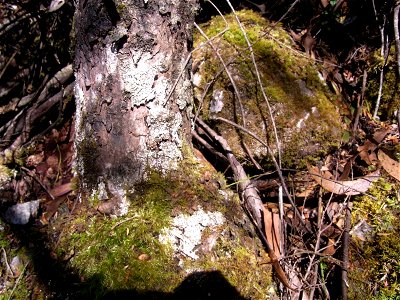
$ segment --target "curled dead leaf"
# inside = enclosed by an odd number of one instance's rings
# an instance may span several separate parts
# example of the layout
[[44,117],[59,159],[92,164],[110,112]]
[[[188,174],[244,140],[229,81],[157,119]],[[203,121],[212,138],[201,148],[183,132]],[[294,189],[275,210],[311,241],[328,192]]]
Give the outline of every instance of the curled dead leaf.
[[323,174],[322,174],[318,168],[310,165],[307,165],[308,169],[313,179],[325,189],[330,192],[341,195],[357,195],[361,193],[365,193],[369,188],[372,182],[377,180],[380,176],[380,172],[378,170],[363,177],[355,180],[349,181],[343,181],[335,180],[328,178]]
[[391,158],[381,150],[379,150],[378,153],[378,158],[381,163],[382,167],[393,177],[399,181],[400,181],[400,163],[396,161]]

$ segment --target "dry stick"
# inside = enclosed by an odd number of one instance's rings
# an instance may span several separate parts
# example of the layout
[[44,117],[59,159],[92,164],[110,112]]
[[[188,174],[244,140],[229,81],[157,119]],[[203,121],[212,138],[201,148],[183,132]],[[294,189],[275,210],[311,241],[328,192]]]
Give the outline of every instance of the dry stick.
[[21,167],[22,170],[26,172],[27,176],[28,175],[37,181],[50,197],[53,201],[55,198],[52,194],[45,186],[36,175],[33,171],[30,170],[25,167]]
[[14,278],[14,274],[8,262],[8,260],[6,252],[4,248],[5,247],[1,247],[1,248],[3,252],[3,259],[6,265],[7,269],[7,271],[12,275],[10,276]]
[[21,273],[17,279],[11,292],[8,298],[8,300],[12,299],[12,296],[14,292],[22,277],[25,272],[26,269],[29,263],[30,262],[26,263],[22,271],[21,272]]
[[229,124],[233,126],[238,128],[247,134],[251,136],[259,142],[264,146],[265,146],[270,157],[273,162],[274,165],[280,179],[283,188],[295,212],[295,214],[299,219],[303,226],[306,228],[305,223],[302,217],[295,204],[293,199],[290,194],[288,189],[286,183],[279,165],[274,156],[269,146],[260,138],[257,135],[243,127],[229,120],[225,119],[221,117],[218,117],[214,120],[218,120]]
[[[384,59],[383,65],[381,66],[380,77],[380,82],[376,104],[373,115],[373,118],[376,119],[377,117],[378,112],[381,100],[383,87],[384,73],[384,67],[386,66],[389,54],[388,37],[385,33],[386,16],[384,14],[383,19],[383,24],[378,26],[380,27],[379,28],[381,36],[381,55]],[[372,0],[373,7],[376,21],[378,22],[378,16],[374,0]]]
[[233,154],[231,149],[225,139],[219,135],[205,123],[200,118],[196,122],[211,136],[218,142],[225,151],[235,178],[238,183],[239,192],[244,202],[244,206],[253,220],[256,226],[256,228],[265,246],[276,274],[280,281],[289,289],[296,290],[296,288],[292,287],[285,273],[279,263],[279,261],[274,252],[272,247],[266,238],[262,229],[264,224],[263,219],[263,204],[256,190],[248,178],[243,168],[236,158]]
[[349,255],[349,233],[351,225],[351,210],[349,206],[349,203],[347,201],[346,205],[345,226],[343,237],[343,263],[344,265],[342,269],[342,300],[347,300],[348,298],[348,277]]
[[363,80],[361,94],[361,99],[357,109],[356,115],[354,120],[353,129],[353,139],[355,138],[357,129],[358,127],[359,119],[361,115],[364,102],[364,97],[366,88],[367,78],[367,73],[366,69],[364,69],[363,76]]
[[[398,73],[398,77],[400,77],[400,43],[399,24],[399,19],[400,3],[398,0],[397,2],[394,11],[394,25],[395,41],[397,56]],[[399,134],[400,134],[400,103],[397,109],[397,122]]]
[[192,136],[199,142],[209,151],[215,155],[220,159],[227,163],[229,163],[228,159],[221,153],[218,151],[213,147],[206,141],[194,130],[192,130]]
[[282,15],[278,21],[274,22],[275,23],[271,26],[275,26],[285,18],[294,7],[299,1],[300,0],[295,0],[291,5],[287,11]]
[[251,59],[256,72],[257,80],[261,90],[264,99],[267,105],[272,124],[273,129],[275,138],[276,145],[278,153],[278,165],[280,169],[281,167],[281,152],[280,143],[275,122],[271,106],[269,102],[269,100],[265,92],[263,84],[261,80],[261,76],[256,62],[255,57],[252,46],[247,36],[247,34],[242,24],[239,19],[235,10],[231,4],[229,0],[226,0],[226,1],[230,7],[230,8],[234,14],[236,21],[237,22],[242,33],[245,39],[250,52]]
[[[239,104],[240,111],[242,118],[242,126],[246,128],[246,120],[243,106],[239,90],[238,89],[235,81],[224,60],[218,50],[214,45],[209,39],[207,35],[204,32],[197,24],[198,23],[194,23],[195,26],[203,37],[208,41],[210,46],[220,61],[232,85]],[[249,156],[251,161],[255,165],[257,169],[262,170],[261,166],[257,163],[252,154],[250,150],[247,146],[244,140],[242,138],[242,142],[245,150]]]
[[[317,221],[319,232],[318,232],[316,244],[314,249],[314,253],[318,252],[320,247],[320,236],[322,224],[322,213],[323,208],[322,199],[322,195],[320,194],[318,198],[318,210]],[[314,299],[315,287],[317,283],[318,277],[318,264],[315,264],[314,269],[314,280],[313,278],[312,288],[310,292],[310,299]],[[310,267],[312,263],[315,258],[315,254],[314,254],[310,262]],[[307,273],[305,277],[306,279],[307,277]],[[308,272],[309,270],[312,268],[309,268]]]

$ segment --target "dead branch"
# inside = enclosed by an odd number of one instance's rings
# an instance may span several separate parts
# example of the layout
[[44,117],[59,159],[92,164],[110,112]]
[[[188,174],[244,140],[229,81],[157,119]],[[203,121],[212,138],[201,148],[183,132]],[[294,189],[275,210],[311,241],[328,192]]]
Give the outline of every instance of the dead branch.
[[263,211],[264,209],[263,204],[257,191],[251,183],[243,168],[236,158],[233,154],[231,149],[227,142],[223,137],[219,135],[204,122],[198,118],[197,122],[209,135],[219,143],[226,153],[226,156],[229,162],[234,175],[235,180],[237,183],[240,195],[244,203],[244,207],[248,211],[256,226],[256,228],[265,245],[273,267],[279,280],[289,289],[296,290],[290,283],[285,273],[279,263],[278,259],[275,254],[272,247],[266,238],[263,229],[264,224],[263,215]]
[[265,146],[269,155],[271,159],[272,160],[281,182],[283,188],[291,204],[296,215],[304,227],[305,229],[306,227],[304,221],[294,202],[294,201],[288,189],[284,178],[280,167],[274,156],[272,151],[268,144],[267,144],[260,138],[255,134],[239,125],[233,122],[228,120],[221,117],[218,117],[214,120],[218,120],[229,124],[237,128],[250,135],[264,146]]
[[342,298],[343,300],[347,300],[348,298],[348,277],[349,255],[349,232],[351,228],[351,210],[349,206],[349,203],[347,203],[346,206],[345,221],[345,225],[343,237],[343,243],[342,250],[343,248],[343,253],[342,260],[343,258],[342,277]]

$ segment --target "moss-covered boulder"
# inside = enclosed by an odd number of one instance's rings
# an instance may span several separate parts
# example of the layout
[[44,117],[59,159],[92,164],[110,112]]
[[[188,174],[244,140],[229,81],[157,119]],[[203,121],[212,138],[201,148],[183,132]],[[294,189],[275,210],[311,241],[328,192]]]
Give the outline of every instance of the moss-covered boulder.
[[[260,74],[260,79],[267,98],[263,96],[255,67],[245,38],[233,14],[225,17],[226,23],[222,17],[216,17],[201,27],[207,37],[211,39],[209,44],[203,34],[197,33],[195,39],[195,46],[200,48],[194,52],[194,62],[195,68],[194,81],[199,114],[205,119],[216,117],[222,117],[236,122],[269,142],[272,148],[276,149],[272,123],[268,107],[268,101],[273,115],[284,156],[283,163],[287,166],[299,163],[299,159],[309,155],[317,156],[325,152],[339,141],[342,135],[343,127],[338,107],[340,99],[329,91],[320,74],[318,64],[297,49],[287,32],[278,25],[274,26],[255,12],[245,10],[237,13],[251,44],[256,64]],[[218,130],[228,141],[236,155],[243,158],[245,154],[243,140],[256,156],[262,159],[266,156],[266,149],[253,139],[243,134],[231,126],[217,121]],[[224,62],[223,64],[215,51],[217,51]],[[234,84],[239,94],[236,94]],[[233,79],[234,85],[229,78]]]

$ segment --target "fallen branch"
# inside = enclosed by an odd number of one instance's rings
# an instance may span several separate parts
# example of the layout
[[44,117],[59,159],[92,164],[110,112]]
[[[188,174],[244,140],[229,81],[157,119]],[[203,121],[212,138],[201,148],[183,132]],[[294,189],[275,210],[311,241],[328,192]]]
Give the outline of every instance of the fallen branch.
[[268,144],[267,144],[260,138],[257,135],[243,127],[229,120],[219,117],[215,118],[215,119],[229,124],[241,130],[247,134],[251,136],[267,148],[267,151],[274,165],[280,179],[283,188],[292,206],[296,216],[297,216],[304,227],[305,229],[306,227],[304,221],[294,202],[294,201],[290,194],[288,189],[284,178],[280,167],[271,149]]
[[296,290],[296,288],[291,285],[286,275],[279,262],[278,258],[275,254],[272,247],[266,238],[263,230],[264,222],[263,211],[264,209],[263,204],[257,191],[250,181],[241,165],[233,154],[231,149],[227,142],[223,137],[219,135],[199,118],[197,122],[209,135],[219,143],[224,150],[231,167],[235,180],[238,184],[239,193],[244,203],[245,208],[254,222],[257,230],[265,246],[271,261],[273,267],[279,280],[280,280],[285,287],[291,290]]

